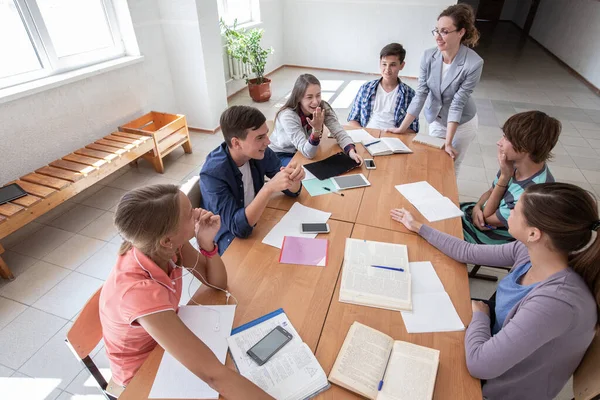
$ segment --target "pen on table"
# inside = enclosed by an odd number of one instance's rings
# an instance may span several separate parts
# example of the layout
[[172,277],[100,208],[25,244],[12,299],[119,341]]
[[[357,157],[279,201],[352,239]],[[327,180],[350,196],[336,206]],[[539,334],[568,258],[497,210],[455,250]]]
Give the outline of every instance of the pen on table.
[[402,268],[391,267],[385,266],[375,265],[371,265],[371,267],[382,269],[390,270],[395,271],[404,272],[404,269]]
[[323,189],[331,193],[333,193],[341,196],[344,197],[344,194],[343,193],[339,193],[336,191],[332,191],[331,189],[327,187],[323,187]]
[[368,147],[372,145],[380,142],[382,140],[376,140],[376,141],[368,143],[369,144],[364,144],[364,147]]
[[388,360],[385,367],[382,377],[382,378],[379,383],[378,387],[378,391],[382,391],[381,390],[383,386],[385,374],[390,361],[392,352],[391,351],[388,357]]

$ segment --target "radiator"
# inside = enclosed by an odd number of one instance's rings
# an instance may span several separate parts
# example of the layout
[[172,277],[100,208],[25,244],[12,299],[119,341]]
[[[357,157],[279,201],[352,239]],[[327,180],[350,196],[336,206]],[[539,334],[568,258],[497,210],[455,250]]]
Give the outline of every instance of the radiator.
[[244,75],[250,76],[251,70],[249,64],[244,64],[239,60],[233,58],[229,55],[227,55],[228,60],[229,74],[230,79],[242,79]]

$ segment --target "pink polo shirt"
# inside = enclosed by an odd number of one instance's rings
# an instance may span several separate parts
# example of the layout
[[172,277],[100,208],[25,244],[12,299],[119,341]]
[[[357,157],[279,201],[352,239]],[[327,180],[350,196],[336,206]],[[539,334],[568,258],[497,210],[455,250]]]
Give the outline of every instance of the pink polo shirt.
[[103,286],[100,296],[100,317],[103,333],[103,337],[112,373],[113,380],[119,385],[127,385],[141,366],[149,354],[158,343],[137,323],[136,319],[151,314],[169,310],[177,311],[182,292],[182,270],[172,262],[170,275],[166,274],[158,265],[140,251],[131,249],[124,256],[119,256],[116,264]]

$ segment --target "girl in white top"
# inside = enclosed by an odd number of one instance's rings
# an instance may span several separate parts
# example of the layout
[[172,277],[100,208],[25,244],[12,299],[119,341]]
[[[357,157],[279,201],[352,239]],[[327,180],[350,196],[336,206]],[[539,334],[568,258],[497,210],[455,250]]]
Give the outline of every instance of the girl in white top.
[[323,126],[327,127],[342,149],[358,164],[362,164],[362,158],[356,153],[353,141],[341,125],[332,107],[325,101],[321,100],[321,86],[319,80],[311,74],[303,74],[298,77],[291,94],[287,101],[277,113],[275,117],[274,130],[270,138],[271,143],[269,147],[275,152],[285,167],[298,150],[307,158],[311,159],[315,157],[323,132]]

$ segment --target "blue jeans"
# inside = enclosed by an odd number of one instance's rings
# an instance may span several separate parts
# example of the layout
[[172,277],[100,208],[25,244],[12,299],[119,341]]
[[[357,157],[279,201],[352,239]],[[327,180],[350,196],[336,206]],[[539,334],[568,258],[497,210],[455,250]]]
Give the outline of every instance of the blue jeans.
[[286,167],[294,156],[294,153],[278,152],[276,152],[277,157],[281,160],[282,166]]

